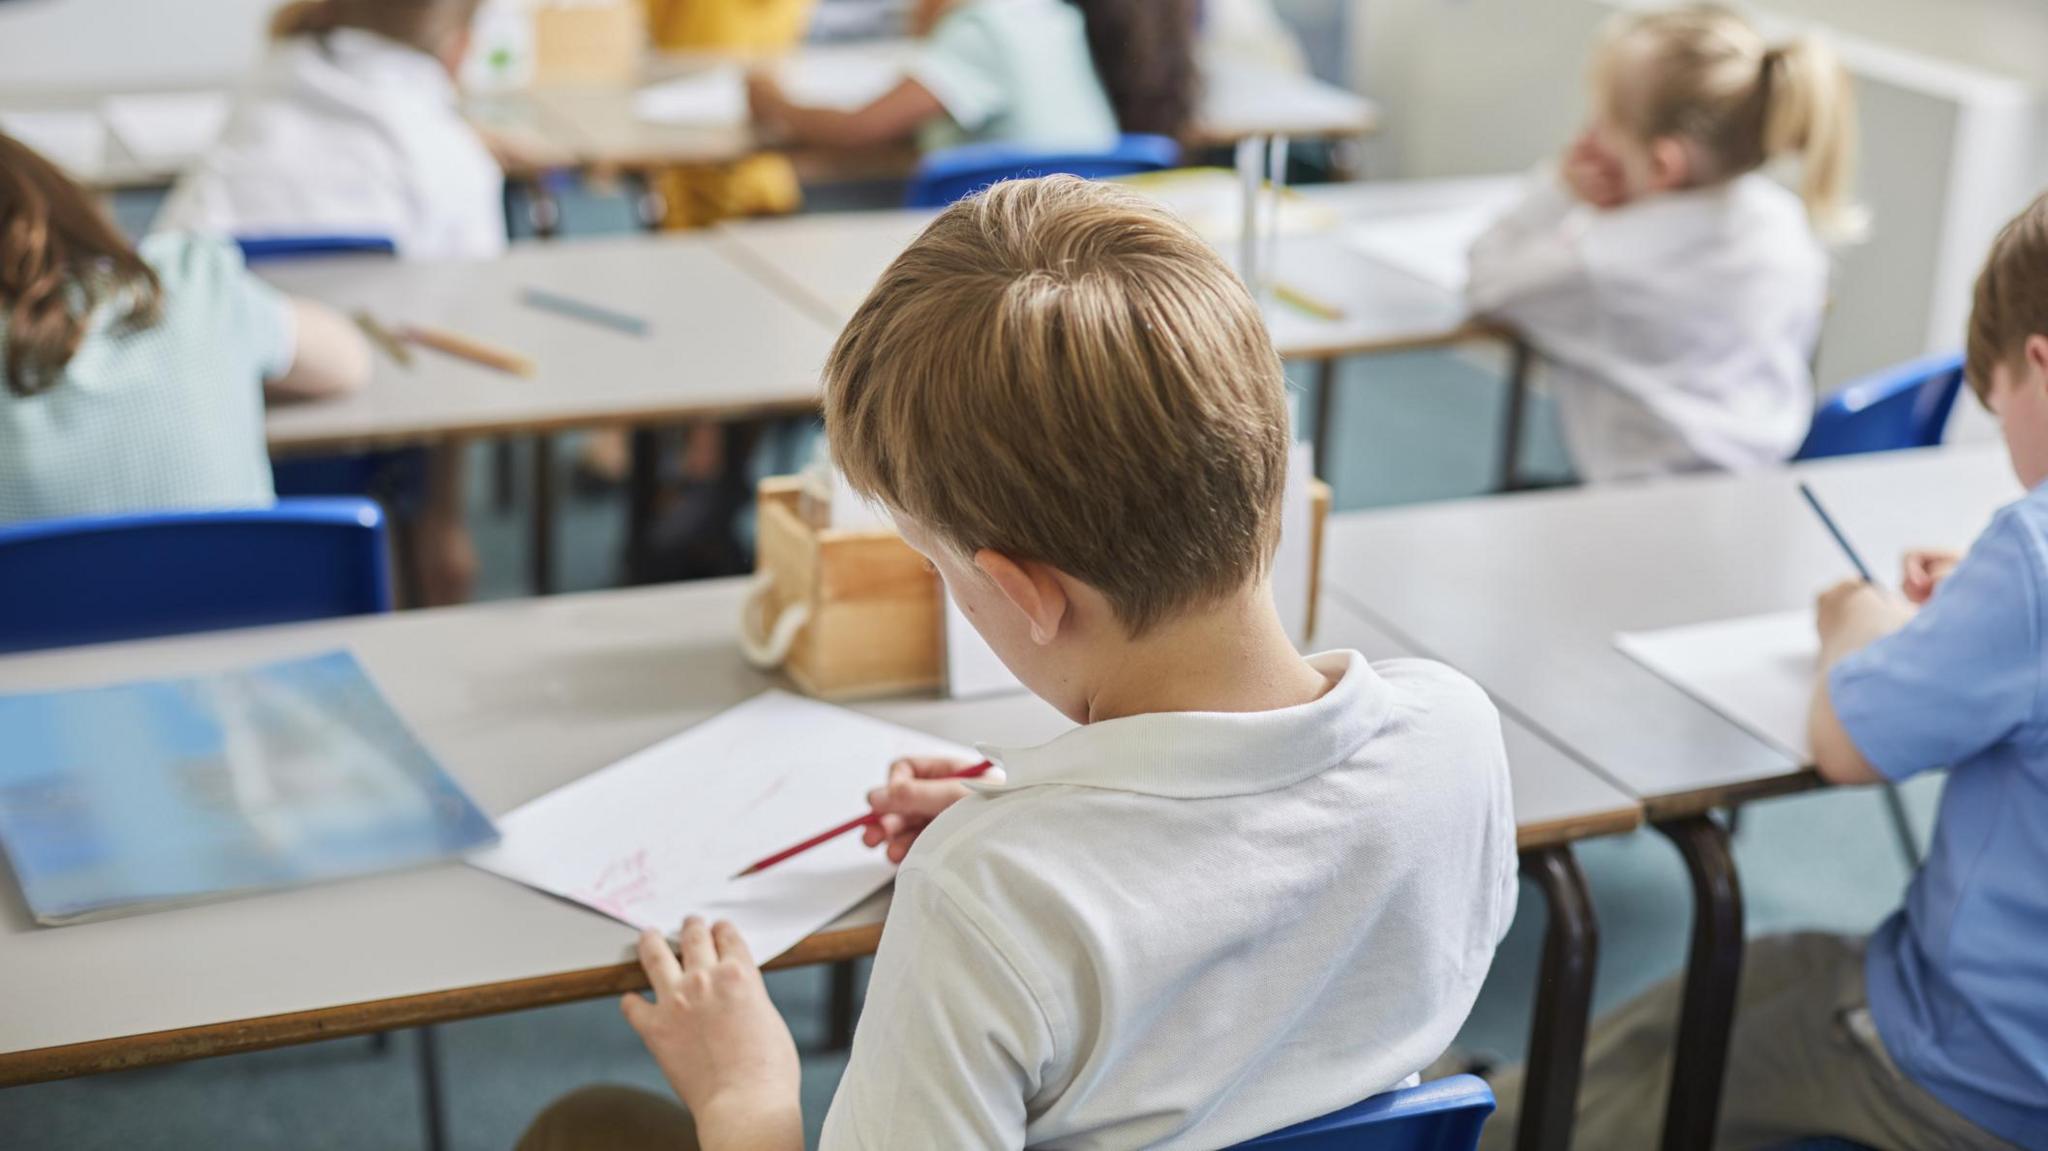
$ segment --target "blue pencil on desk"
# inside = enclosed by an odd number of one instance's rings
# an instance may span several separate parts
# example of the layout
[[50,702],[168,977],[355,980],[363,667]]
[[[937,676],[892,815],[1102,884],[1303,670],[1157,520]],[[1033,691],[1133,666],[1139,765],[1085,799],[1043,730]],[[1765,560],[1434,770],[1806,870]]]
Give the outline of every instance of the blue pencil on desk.
[[1877,582],[1872,573],[1808,484],[1802,481],[1798,486],[1801,494],[1865,582],[1876,586]]
[[522,301],[527,305],[638,336],[645,336],[650,328],[644,319],[595,304],[535,287],[527,287],[522,290]]

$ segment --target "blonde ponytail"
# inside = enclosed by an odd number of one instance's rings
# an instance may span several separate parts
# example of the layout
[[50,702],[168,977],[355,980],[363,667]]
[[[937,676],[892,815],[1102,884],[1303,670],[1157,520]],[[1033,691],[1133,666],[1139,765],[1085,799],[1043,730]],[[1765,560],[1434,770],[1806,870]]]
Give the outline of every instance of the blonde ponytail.
[[1767,51],[1763,63],[1764,119],[1761,148],[1767,159],[1796,154],[1801,164],[1801,193],[1817,230],[1834,240],[1859,239],[1867,224],[1866,214],[1850,200],[1857,136],[1857,119],[1852,81],[1829,45],[1808,35]]
[[1699,160],[1698,183],[1738,178],[1783,155],[1801,160],[1801,193],[1816,231],[1836,242],[1858,238],[1865,216],[1850,200],[1857,130],[1853,87],[1846,71],[1827,44],[1808,36],[1773,48],[1737,10],[1715,2],[1621,15],[1612,25],[1596,59],[1596,79],[1615,119],[1645,143],[1670,137],[1686,140]]

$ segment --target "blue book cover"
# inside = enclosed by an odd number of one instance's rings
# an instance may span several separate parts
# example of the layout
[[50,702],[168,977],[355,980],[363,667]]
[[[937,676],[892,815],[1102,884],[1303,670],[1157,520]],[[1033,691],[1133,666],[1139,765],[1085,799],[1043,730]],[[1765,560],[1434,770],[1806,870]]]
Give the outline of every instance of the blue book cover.
[[423,864],[497,842],[494,824],[412,735],[348,651],[214,675],[0,698],[0,840],[36,921],[50,925]]

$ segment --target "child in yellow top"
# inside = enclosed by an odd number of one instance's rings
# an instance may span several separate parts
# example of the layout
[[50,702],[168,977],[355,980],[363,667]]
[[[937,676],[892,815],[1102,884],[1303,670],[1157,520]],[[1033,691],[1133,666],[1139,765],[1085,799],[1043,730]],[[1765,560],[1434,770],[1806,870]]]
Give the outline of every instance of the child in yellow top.
[[[816,0],[644,0],[650,41],[663,50],[762,54],[783,53],[802,39]],[[666,169],[658,173],[654,184],[664,203],[663,227],[674,229],[700,228],[732,217],[790,213],[802,206],[802,194],[793,168],[785,157],[764,154],[749,157],[729,165]]]
[[[1498,718],[1482,691],[1442,665],[1408,659],[1374,665],[1352,650],[1301,656],[1282,625],[1270,588],[1289,444],[1284,377],[1256,302],[1217,255],[1171,213],[1128,189],[1057,177],[1006,182],[948,209],[893,266],[848,325],[825,367],[827,436],[850,483],[891,509],[906,540],[929,558],[972,624],[1023,683],[1079,726],[1042,747],[987,750],[1006,777],[970,787],[934,777],[959,765],[929,760],[899,763],[869,801],[883,821],[867,841],[903,863],[851,1059],[825,1122],[822,1148],[1223,1147],[1329,1112],[1403,1083],[1443,1051],[1467,1014],[1516,902],[1514,827]],[[796,1051],[737,932],[694,919],[682,925],[680,958],[652,931],[640,948],[657,1000],[628,996],[622,1007],[693,1114],[703,1147],[802,1148]],[[688,1120],[672,1103],[618,1094],[572,1097],[540,1120],[525,1146],[689,1147]]]

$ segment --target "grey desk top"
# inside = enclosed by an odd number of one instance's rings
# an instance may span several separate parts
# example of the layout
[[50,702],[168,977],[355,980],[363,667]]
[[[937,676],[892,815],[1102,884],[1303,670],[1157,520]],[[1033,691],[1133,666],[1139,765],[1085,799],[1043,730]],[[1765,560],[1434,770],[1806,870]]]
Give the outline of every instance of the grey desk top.
[[1795,482],[1807,477],[1881,578],[1894,579],[1905,547],[1967,545],[1997,507],[2020,494],[2001,448],[1977,446],[1828,462],[1748,477],[1698,477],[1645,485],[1522,495],[1335,517],[1326,536],[1324,586],[1416,647],[1471,674],[1511,713],[1640,797],[1652,818],[1690,814],[1733,800],[1811,785],[1810,773],[1614,649],[1614,634],[1800,608],[1824,587],[1854,573],[1797,495]]
[[[273,407],[265,423],[273,448],[297,448],[424,439],[450,434],[537,431],[561,427],[807,409],[815,403],[818,375],[834,332],[733,262],[720,245],[703,236],[628,237],[516,246],[502,259],[479,262],[408,262],[370,257],[265,266],[261,273],[280,288],[351,311],[365,307],[389,327],[412,323],[448,329],[525,355],[538,363],[537,376],[521,378],[417,347],[412,368],[399,367],[378,353],[376,377],[364,392],[341,400]],[[640,337],[529,306],[519,296],[530,285],[645,319],[650,332]]]
[[[462,865],[443,866],[63,928],[35,928],[12,881],[0,888],[0,984],[10,989],[0,1020],[0,1082],[13,1082],[414,1024],[611,992],[631,986],[630,929],[595,913]],[[774,684],[742,662],[733,637],[744,588],[733,582],[612,592],[0,658],[0,691],[58,688],[140,677],[196,673],[339,647],[352,649],[421,738],[489,811],[500,813],[679,731]],[[1633,801],[1525,730],[1508,726],[1524,847],[1627,829],[1638,819]],[[1014,695],[978,701],[906,699],[863,705],[862,711],[963,742],[1034,743],[1064,731],[1068,722],[1033,697]],[[1365,619],[1329,602],[1318,643],[1392,657],[1402,650]],[[826,931],[873,927],[887,906],[879,898]],[[872,947],[871,932],[846,931],[855,949]]]
[[[1267,305],[1268,324],[1276,347],[1285,357],[1314,358],[1435,346],[1475,337],[1463,301],[1455,294],[1367,257],[1329,234],[1284,236],[1278,247],[1274,280],[1337,309],[1342,317],[1328,320],[1277,302]],[[830,214],[732,222],[718,228],[736,258],[795,301],[836,327],[848,320],[881,274],[934,216],[929,210],[909,210]],[[1425,214],[1434,206],[1456,207],[1474,186],[1469,180],[1387,185],[1361,184],[1314,190],[1311,199],[1329,205],[1342,220],[1380,213]]]

